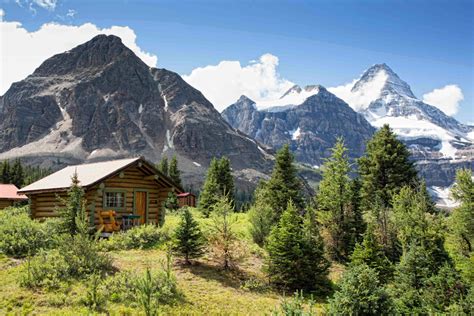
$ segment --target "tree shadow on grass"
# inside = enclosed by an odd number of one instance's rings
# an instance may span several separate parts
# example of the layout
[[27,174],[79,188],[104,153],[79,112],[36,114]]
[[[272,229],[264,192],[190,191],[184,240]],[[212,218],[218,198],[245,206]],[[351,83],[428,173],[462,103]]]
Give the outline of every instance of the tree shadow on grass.
[[224,286],[229,287],[236,289],[239,289],[244,281],[252,277],[251,275],[241,269],[235,268],[229,270],[225,270],[221,267],[211,263],[207,262],[194,262],[190,265],[180,264],[180,269],[187,271],[197,276],[204,278],[204,279],[216,281],[220,283]]

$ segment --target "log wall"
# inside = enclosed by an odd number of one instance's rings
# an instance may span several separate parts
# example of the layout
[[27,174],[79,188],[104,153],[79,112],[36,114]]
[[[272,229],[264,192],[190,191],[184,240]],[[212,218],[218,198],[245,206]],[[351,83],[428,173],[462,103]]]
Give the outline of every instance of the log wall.
[[[87,189],[85,193],[87,214],[88,218],[97,226],[99,222],[98,212],[105,210],[110,210],[111,208],[104,209],[103,204],[105,192],[109,191],[124,191],[125,195],[125,208],[119,209],[114,209],[117,213],[117,218],[120,222],[122,214],[134,214],[134,195],[135,191],[146,191],[148,200],[147,223],[158,223],[162,206],[172,188],[163,184],[144,172],[136,166],[132,166],[121,172],[122,177],[118,174],[105,180],[101,183]],[[48,218],[58,216],[57,209],[64,206],[57,197],[66,198],[68,193],[63,191],[61,192],[53,192],[47,193],[29,194],[31,211],[33,218]]]

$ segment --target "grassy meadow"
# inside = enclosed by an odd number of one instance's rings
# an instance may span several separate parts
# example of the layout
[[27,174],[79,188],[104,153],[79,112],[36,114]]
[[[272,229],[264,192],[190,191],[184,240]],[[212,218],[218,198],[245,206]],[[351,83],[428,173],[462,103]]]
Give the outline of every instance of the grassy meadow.
[[[245,213],[237,213],[236,218],[235,230],[243,242],[242,258],[236,270],[224,271],[219,264],[206,255],[189,266],[185,265],[180,258],[174,256],[172,270],[176,278],[181,295],[180,299],[172,304],[160,306],[160,313],[170,315],[189,315],[193,314],[216,315],[259,315],[270,314],[278,309],[285,296],[269,286],[262,269],[265,251],[251,241],[249,233],[249,222]],[[59,289],[31,289],[20,286],[19,281],[27,263],[25,259],[14,259],[2,255],[0,262],[0,314],[5,315],[88,315],[92,314],[129,315],[139,315],[143,312],[131,302],[107,302],[101,311],[91,312],[84,303],[88,285],[86,281],[78,281],[62,282]],[[127,271],[143,274],[147,268],[154,270],[160,270],[166,257],[166,250],[163,243],[149,249],[116,250],[108,252],[112,259],[116,273]],[[166,234],[171,235],[179,222],[179,214],[168,214],[164,226],[160,229]],[[203,218],[197,210],[192,210],[193,214],[205,233],[210,227],[211,219]],[[343,267],[337,266],[332,268],[331,278],[336,279],[340,276]],[[316,300],[315,310],[324,311],[324,302]]]

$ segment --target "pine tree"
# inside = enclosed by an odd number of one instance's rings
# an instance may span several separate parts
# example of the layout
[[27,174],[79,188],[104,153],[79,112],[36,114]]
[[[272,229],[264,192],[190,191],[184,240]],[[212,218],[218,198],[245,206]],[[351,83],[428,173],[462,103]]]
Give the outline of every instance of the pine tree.
[[323,254],[323,243],[317,231],[316,225],[312,214],[309,214],[304,220],[291,200],[283,213],[279,222],[272,230],[268,238],[266,247],[268,252],[267,269],[270,279],[274,284],[284,289],[291,290],[301,289],[310,291],[323,288],[327,285],[327,276],[329,265]]
[[207,217],[211,213],[212,207],[220,198],[225,196],[234,207],[235,194],[234,190],[234,180],[231,172],[230,161],[227,157],[223,157],[220,159],[213,158],[209,167],[204,185],[199,198],[199,208]]
[[174,182],[176,184],[180,186],[182,185],[181,179],[181,175],[180,171],[178,167],[178,163],[176,155],[174,155],[169,165],[169,176]]
[[342,262],[346,260],[352,251],[354,246],[353,229],[351,225],[353,222],[352,205],[353,199],[351,187],[351,181],[349,177],[350,167],[349,161],[347,155],[347,150],[342,139],[338,139],[336,144],[332,149],[332,155],[326,161],[322,167],[322,178],[316,198],[319,219],[325,231],[325,242],[330,257],[334,260]]
[[170,211],[171,212],[175,211],[179,209],[179,204],[176,193],[174,191],[170,191],[168,194],[167,198],[165,201],[164,206],[166,209],[166,211]]
[[216,203],[212,205],[212,217],[210,241],[211,251],[215,260],[221,263],[223,268],[227,270],[235,267],[239,258],[238,250],[239,246],[239,241],[235,229],[236,219],[232,205],[226,196],[221,196]]
[[21,163],[20,159],[16,159],[11,169],[11,177],[10,182],[19,188],[23,187],[24,178],[24,174],[23,167]]
[[174,249],[180,255],[184,256],[186,264],[191,264],[190,259],[199,257],[203,254],[204,250],[205,243],[203,235],[199,227],[199,225],[194,219],[191,213],[188,208],[184,208],[181,217],[180,223],[175,232],[175,239],[176,241]]
[[265,201],[272,209],[274,213],[274,218],[273,222],[277,223],[282,213],[285,209],[289,201],[292,200],[295,207],[301,211],[304,207],[304,200],[301,192],[302,188],[301,182],[297,176],[296,169],[293,163],[294,159],[288,145],[285,145],[277,152],[275,165],[273,169],[271,177],[266,186],[267,194],[264,195]]
[[373,207],[378,197],[383,207],[390,207],[393,194],[397,193],[399,189],[405,185],[410,185],[417,182],[417,173],[412,162],[410,160],[410,155],[406,147],[395,135],[388,125],[384,125],[380,130],[375,133],[371,140],[368,141],[365,155],[358,160],[360,177],[362,181],[361,195],[365,210]]
[[84,227],[88,223],[85,219],[85,206],[84,191],[80,185],[77,173],[74,173],[71,179],[72,182],[67,194],[68,196],[66,200],[61,200],[65,207],[58,210],[61,220],[61,225],[64,232],[69,234],[69,235],[73,236],[79,233],[84,233],[84,231],[89,229]]
[[10,164],[8,160],[4,160],[6,161],[3,161],[1,171],[0,178],[0,182],[6,184],[12,183],[11,182],[11,175]]
[[266,184],[263,180],[259,185],[255,191],[255,202],[248,212],[248,216],[250,224],[250,233],[255,243],[262,247],[271,231],[273,223],[274,216],[273,211],[269,205],[265,202],[265,198],[261,196],[267,193],[265,186]]
[[361,202],[360,193],[361,185],[360,178],[356,176],[351,182],[351,214],[350,229],[351,239],[350,244],[354,245],[361,242],[363,240],[363,236],[366,229],[366,224],[363,217],[363,212],[361,206]]
[[362,242],[356,245],[353,252],[351,256],[351,265],[358,265],[365,264],[376,271],[378,274],[379,278],[382,283],[387,283],[392,273],[392,267],[390,262],[385,255],[382,248],[377,239],[375,235],[375,230],[374,225],[369,223]]
[[169,169],[168,158],[165,156],[163,156],[159,163],[157,167],[158,170],[165,175],[169,176]]
[[219,168],[217,159],[213,158],[211,161],[202,190],[199,196],[199,208],[207,218],[209,216],[212,210],[213,205],[218,201],[221,195],[217,177],[218,177],[218,170]]
[[376,270],[365,264],[351,265],[343,276],[339,284],[339,288],[332,299],[329,300],[329,315],[390,315],[392,310],[392,304],[389,295],[381,284]]
[[221,193],[228,198],[233,205],[235,201],[235,188],[234,181],[233,177],[231,173],[231,169],[230,160],[226,157],[222,157],[218,162],[218,172],[217,177]]
[[471,171],[467,169],[462,169],[457,171],[456,177],[456,181],[451,191],[452,196],[459,204],[453,211],[448,221],[449,232],[448,237],[450,252],[456,264],[456,267],[462,272],[463,276],[467,282],[474,284],[474,195],[474,184]]

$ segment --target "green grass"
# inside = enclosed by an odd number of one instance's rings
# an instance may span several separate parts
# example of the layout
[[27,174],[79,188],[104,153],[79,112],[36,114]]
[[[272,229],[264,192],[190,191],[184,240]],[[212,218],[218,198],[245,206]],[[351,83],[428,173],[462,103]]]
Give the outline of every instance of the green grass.
[[[240,265],[238,271],[223,271],[216,263],[205,257],[192,266],[184,266],[179,258],[174,258],[173,271],[176,276],[179,288],[183,294],[183,300],[175,305],[162,307],[162,313],[170,315],[260,315],[269,314],[278,307],[283,297],[280,293],[268,287],[256,291],[245,289],[242,285],[248,280],[257,280],[262,284],[266,283],[265,276],[262,272],[262,255],[263,251],[251,243],[248,231],[248,222],[246,214],[236,214],[238,220],[236,224],[236,230],[242,239],[246,240],[249,248],[248,256]],[[52,291],[41,290],[35,291],[20,287],[18,281],[20,277],[21,266],[24,262],[0,256],[0,315],[89,315],[90,313],[81,301],[87,291],[83,282],[74,281],[69,284],[64,284],[61,289]],[[144,272],[148,266],[152,269],[160,269],[165,257],[165,250],[160,248],[148,250],[135,250],[111,252],[115,268],[121,271],[127,271]],[[140,315],[140,311],[122,304],[107,302],[106,311],[111,315]],[[168,214],[164,229],[171,232],[179,223],[179,214]],[[194,209],[193,213],[206,232],[209,228],[211,220],[204,218]],[[333,272],[336,279],[339,275],[342,267],[336,267]],[[322,305],[316,307],[321,311]]]

